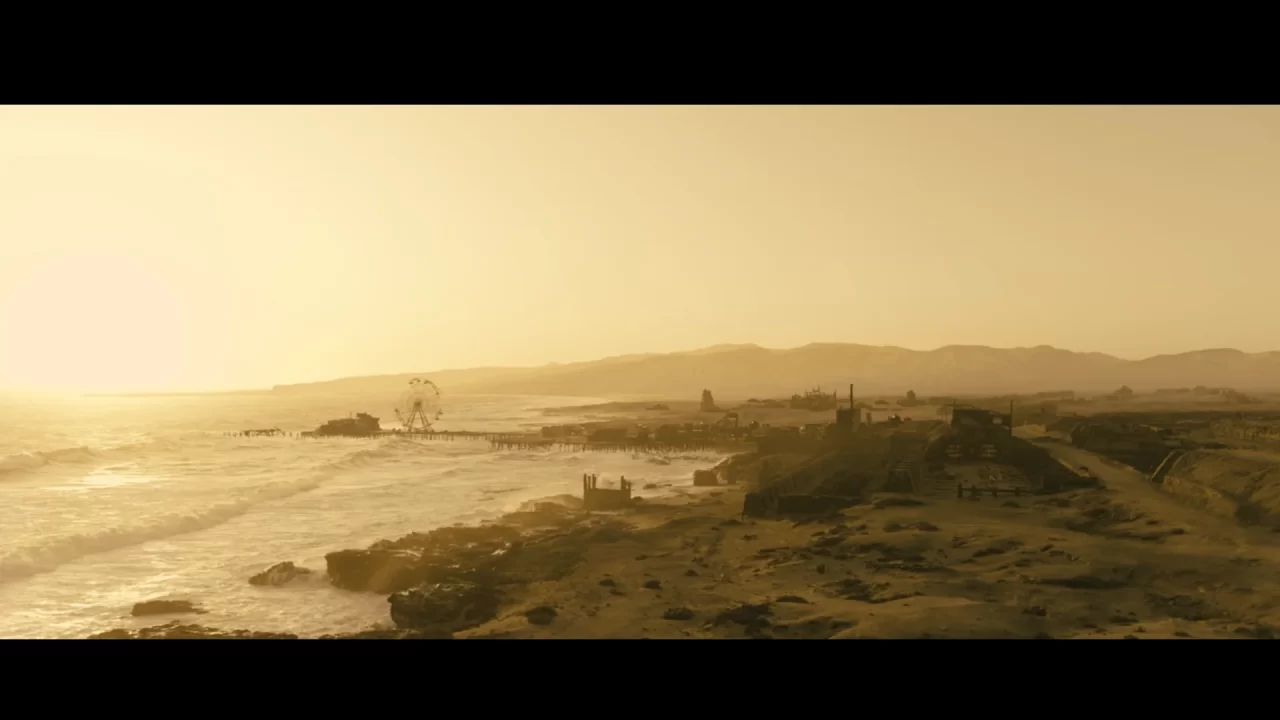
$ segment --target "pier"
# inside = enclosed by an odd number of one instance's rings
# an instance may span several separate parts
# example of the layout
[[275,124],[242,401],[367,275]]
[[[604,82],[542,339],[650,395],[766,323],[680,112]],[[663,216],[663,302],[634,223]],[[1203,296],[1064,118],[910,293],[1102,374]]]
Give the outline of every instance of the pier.
[[546,437],[538,433],[508,433],[458,430],[454,431],[409,432],[397,430],[382,430],[366,433],[336,434],[318,434],[313,431],[290,432],[273,429],[269,430],[248,430],[224,433],[224,436],[239,437],[275,436],[304,439],[315,439],[335,437],[363,439],[399,438],[441,442],[469,441],[490,443],[490,449],[502,451],[540,451],[601,452],[643,454],[667,454],[677,452],[731,452],[751,449],[744,442],[730,439],[711,437],[662,442],[648,438],[593,440],[583,437]]
[[278,428],[271,428],[267,429],[262,429],[246,430],[242,432],[243,436],[249,437],[264,436],[287,436],[287,433]]
[[292,432],[274,429],[270,430],[246,430],[231,432],[223,432],[224,437],[247,437],[274,436],[309,439],[333,437],[370,439],[387,438],[407,438],[440,441],[469,440],[494,441],[514,436],[508,433],[462,431],[408,432],[393,430],[382,430],[364,433],[329,433],[319,434],[314,431],[298,431]]
[[730,445],[713,439],[682,442],[657,442],[650,440],[627,440],[595,441],[582,438],[545,438],[538,435],[507,435],[490,439],[491,447],[496,450],[542,450],[581,451],[648,454],[657,453],[712,451],[724,449]]

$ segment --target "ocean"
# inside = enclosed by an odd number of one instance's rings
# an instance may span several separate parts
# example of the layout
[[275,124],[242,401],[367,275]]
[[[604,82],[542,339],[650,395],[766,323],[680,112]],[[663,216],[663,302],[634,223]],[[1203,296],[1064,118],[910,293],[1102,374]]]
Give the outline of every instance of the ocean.
[[[580,494],[580,477],[589,471],[611,480],[622,474],[638,484],[687,484],[692,472],[722,459],[712,452],[666,458],[669,464],[625,453],[493,451],[486,441],[433,441],[398,438],[354,439],[243,438],[224,435],[241,429],[277,427],[290,432],[312,429],[326,420],[365,410],[383,419],[383,428],[397,427],[393,414],[354,398],[265,394],[116,398],[0,399],[0,638],[80,638],[112,628],[135,628],[178,620],[216,627],[320,635],[389,626],[386,597],[332,589],[324,575],[324,554],[456,523],[475,524],[556,494]],[[545,425],[586,421],[588,415],[544,417],[541,408],[595,404],[604,399],[520,396],[447,396],[439,429],[526,431]],[[319,571],[310,578],[286,587],[251,587],[247,578],[282,560]],[[187,599],[207,610],[207,614],[131,618],[132,604],[151,599]]]

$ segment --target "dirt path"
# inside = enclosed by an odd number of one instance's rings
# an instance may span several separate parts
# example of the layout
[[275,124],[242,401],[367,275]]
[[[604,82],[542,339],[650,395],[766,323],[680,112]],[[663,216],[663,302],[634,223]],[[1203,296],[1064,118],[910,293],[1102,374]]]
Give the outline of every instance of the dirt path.
[[1185,504],[1179,499],[1162,492],[1142,473],[1108,458],[1055,440],[1039,443],[1054,456],[1073,467],[1084,467],[1103,481],[1116,500],[1145,513],[1194,531],[1202,544],[1206,541],[1220,544],[1233,550],[1247,550],[1249,555],[1280,563],[1280,537],[1266,529],[1244,527],[1233,521]]

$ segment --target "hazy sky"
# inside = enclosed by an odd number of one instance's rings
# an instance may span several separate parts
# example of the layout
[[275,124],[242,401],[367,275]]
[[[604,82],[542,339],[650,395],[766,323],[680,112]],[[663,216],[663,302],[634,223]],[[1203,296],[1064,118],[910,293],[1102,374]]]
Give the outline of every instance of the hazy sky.
[[1272,107],[477,107],[9,107],[0,107],[0,388],[69,388],[105,391],[238,388],[356,375],[489,365],[522,365],[742,342],[778,347],[837,340],[928,349],[947,344],[1050,345],[1134,357],[1212,347],[1280,350],[1280,110]]

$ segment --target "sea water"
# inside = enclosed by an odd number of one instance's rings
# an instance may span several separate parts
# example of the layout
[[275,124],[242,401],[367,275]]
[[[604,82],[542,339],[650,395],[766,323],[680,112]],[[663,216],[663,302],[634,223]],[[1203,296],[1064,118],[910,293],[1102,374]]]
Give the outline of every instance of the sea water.
[[[78,638],[116,627],[134,628],[176,620],[224,628],[296,633],[305,636],[358,631],[389,624],[385,596],[332,589],[324,575],[324,554],[456,523],[479,523],[549,495],[580,494],[582,473],[596,473],[603,479],[624,475],[638,484],[687,485],[694,469],[709,467],[721,456],[702,452],[663,458],[633,454],[560,451],[495,451],[484,441],[226,436],[242,429],[278,427],[292,433],[359,411],[388,416],[359,398],[264,394],[173,397],[0,399],[0,638]],[[603,399],[518,396],[450,397],[439,428],[510,432],[591,419],[586,414],[545,416],[541,409],[599,403]],[[133,603],[161,598],[190,600],[208,612],[197,616],[130,618]],[[282,560],[317,570],[313,576],[283,587],[251,587],[247,578]]]

